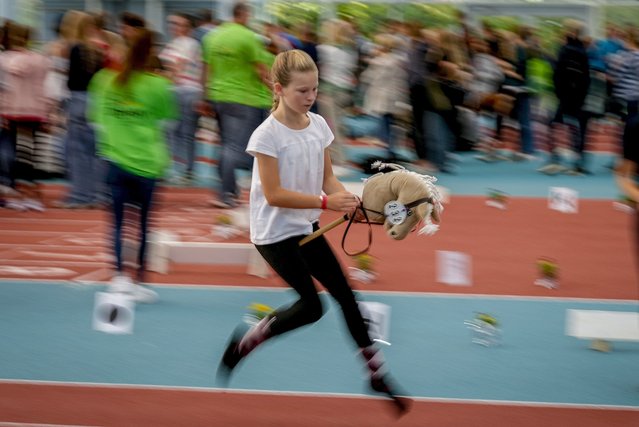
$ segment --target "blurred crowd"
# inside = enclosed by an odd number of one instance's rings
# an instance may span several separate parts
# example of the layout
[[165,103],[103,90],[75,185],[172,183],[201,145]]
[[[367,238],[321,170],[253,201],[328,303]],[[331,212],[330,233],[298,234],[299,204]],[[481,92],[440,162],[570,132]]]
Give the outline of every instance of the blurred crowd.
[[[443,30],[392,20],[380,24],[375,34],[365,36],[354,21],[337,19],[321,22],[317,27],[307,23],[291,28],[272,23],[254,23],[249,5],[236,3],[229,22],[218,22],[209,9],[196,14],[174,13],[167,17],[167,35],[156,33],[153,53],[143,69],[170,80],[178,118],[167,120],[162,130],[173,161],[162,180],[173,185],[191,185],[195,180],[196,134],[204,120],[215,122],[221,148],[218,161],[219,187],[210,203],[219,208],[235,208],[240,196],[235,171],[250,168],[253,160],[244,152],[251,133],[270,112],[272,100],[269,70],[276,54],[287,49],[303,49],[317,62],[320,70],[319,96],[313,111],[323,115],[336,135],[330,153],[338,175],[349,166],[345,145],[352,132],[343,118],[360,115],[375,118],[374,138],[385,150],[384,160],[410,161],[417,170],[433,173],[453,173],[455,151],[476,149],[479,159],[491,162],[504,157],[502,129],[508,125],[518,129],[518,147],[508,155],[514,160],[533,160],[537,151],[534,122],[543,122],[548,142],[548,161],[538,170],[547,174],[589,175],[587,156],[589,123],[604,118],[622,123],[636,120],[639,97],[639,31],[634,27],[608,27],[602,39],[589,38],[581,21],[565,21],[558,51],[546,51],[534,28],[522,27],[509,31],[469,24],[466,16],[460,12],[457,27]],[[111,203],[105,180],[106,168],[96,127],[86,116],[91,104],[90,85],[95,74],[102,69],[120,70],[137,30],[148,28],[144,18],[128,12],[116,17],[71,10],[60,17],[56,27],[57,38],[41,46],[33,42],[35,29],[7,20],[0,30],[0,197],[5,208],[43,211],[46,207],[37,183],[49,176],[65,177],[69,185],[65,198],[46,202],[47,206],[63,208],[92,208]],[[573,155],[566,164],[552,131],[560,125],[568,127]],[[408,143],[413,153],[406,159],[401,148]]]

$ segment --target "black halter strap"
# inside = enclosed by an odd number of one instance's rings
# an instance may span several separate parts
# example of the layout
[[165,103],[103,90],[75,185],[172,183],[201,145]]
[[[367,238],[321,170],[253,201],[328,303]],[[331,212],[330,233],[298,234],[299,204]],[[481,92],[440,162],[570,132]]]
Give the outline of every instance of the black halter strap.
[[[357,256],[366,253],[371,247],[373,238],[372,231],[372,224],[380,225],[384,223],[371,222],[368,216],[367,212],[372,212],[382,216],[386,216],[383,212],[379,212],[371,209],[365,208],[362,201],[360,201],[358,206],[355,211],[350,217],[344,232],[341,243],[343,251],[349,256]],[[366,247],[362,250],[350,254],[346,249],[345,246],[346,237],[351,226],[355,219],[357,210],[361,210],[364,220],[359,222],[365,222],[368,226],[368,242]],[[428,203],[433,204],[433,200],[432,197],[424,197],[426,198],[421,198],[407,204],[404,206],[409,210],[423,203]]]
[[[428,203],[433,204],[433,200],[432,197],[424,197],[426,198],[421,198],[409,203],[405,205],[404,206],[408,209],[414,208],[415,207],[423,203]],[[364,211],[366,211],[378,214],[379,215],[384,216],[386,215],[382,212],[367,208],[364,208],[362,204],[361,209]]]
[[[366,253],[370,248],[372,244],[373,235],[372,234],[372,228],[371,223],[366,211],[368,211],[363,207],[363,203],[360,201],[358,206],[349,219],[345,230],[342,239],[341,243],[343,251],[349,256],[357,256]],[[350,253],[346,250],[345,245],[346,237],[351,226],[355,219],[356,214],[358,209],[361,211],[364,217],[364,221],[368,226],[368,243],[364,249],[353,253]]]

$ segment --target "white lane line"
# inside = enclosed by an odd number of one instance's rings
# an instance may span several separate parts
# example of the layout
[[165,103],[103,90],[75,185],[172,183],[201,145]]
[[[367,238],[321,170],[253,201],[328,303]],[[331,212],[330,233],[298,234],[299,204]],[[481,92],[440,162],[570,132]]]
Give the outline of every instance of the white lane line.
[[[87,228],[82,231],[85,231],[83,232],[103,234],[102,233],[110,232],[110,223],[104,222],[103,224],[95,227],[89,228]],[[68,232],[68,231],[64,233],[69,235],[73,234],[76,234],[76,232]]]
[[8,275],[29,276],[31,279],[34,276],[44,276],[48,277],[57,276],[66,276],[74,274],[78,274],[75,271],[58,267],[50,267],[46,266],[42,267],[26,267],[7,265],[0,265],[0,275]]
[[105,239],[98,237],[92,236],[94,237],[79,237],[68,234],[61,234],[60,236],[41,241],[37,244],[52,245],[56,242],[68,243],[76,247],[81,246],[84,248],[99,246],[103,246],[110,245],[110,240]]
[[[639,301],[632,299],[596,298],[574,297],[548,297],[516,295],[497,295],[475,294],[446,294],[427,292],[373,291],[364,291],[358,290],[357,294],[370,295],[393,296],[411,298],[417,297],[424,298],[474,299],[513,300],[547,302],[571,302],[586,303],[639,305]],[[291,292],[291,288],[284,286],[267,286],[235,285],[179,283],[156,283],[150,282],[147,284],[157,287],[186,290],[230,291],[247,292],[257,291],[274,292]],[[40,279],[27,281],[34,283],[56,285],[68,285],[68,281]],[[323,290],[319,292],[325,294],[328,292]],[[0,279],[0,284],[7,279]]]
[[19,249],[18,252],[25,256],[33,257],[61,259],[76,260],[80,261],[109,262],[113,260],[113,256],[110,255],[103,252],[99,252],[90,254],[80,254],[57,252],[47,252]]
[[42,260],[28,260],[12,259],[9,261],[13,264],[21,266],[48,266],[53,263],[58,266],[73,267],[100,267],[104,266],[108,264],[107,262],[95,262],[73,261]]
[[99,284],[100,285],[104,284],[106,281],[110,280],[114,273],[114,269],[103,268],[76,277],[72,279],[74,283],[75,282],[85,285]]
[[[54,219],[32,218],[0,218],[0,226],[7,224],[40,224],[63,225],[78,225],[82,226],[93,225],[103,225],[110,224],[110,220],[102,219]],[[195,225],[200,225],[204,226],[213,224],[215,221],[212,215],[201,215],[203,218],[194,218],[194,215],[189,213],[187,216],[176,216],[179,214],[168,215],[165,217],[158,217],[151,220],[155,223],[166,224],[182,224],[187,223]]]
[[[342,393],[320,392],[263,390],[207,387],[167,386],[142,384],[81,382],[46,381],[11,379],[0,379],[0,384],[10,385],[15,384],[40,385],[66,387],[118,389],[151,390],[182,391],[212,393],[226,393],[299,397],[315,397],[373,399],[377,400],[384,399],[384,397],[353,393]],[[501,400],[477,399],[445,398],[424,396],[410,396],[414,400],[424,402],[505,406],[584,409],[639,411],[639,406],[603,404],[556,402],[521,401]]]
[[0,224],[9,222],[10,223],[21,223],[34,224],[38,223],[51,224],[79,224],[93,224],[97,223],[100,224],[106,221],[102,219],[61,219],[39,218],[0,218]]
[[44,231],[22,230],[4,230],[0,229],[0,234],[9,235],[15,235],[22,236],[26,235],[33,236],[51,236],[55,237],[59,236],[82,235],[95,235],[95,231],[75,231],[71,232],[67,231],[62,232],[60,231]]
[[23,243],[15,244],[17,243],[8,244],[0,243],[0,248],[9,248],[17,250],[33,249],[46,248],[50,250],[77,250],[81,246],[82,250],[99,250],[104,249],[108,242],[104,239],[103,244],[91,245],[78,244],[60,245],[56,245],[39,242],[40,243]]

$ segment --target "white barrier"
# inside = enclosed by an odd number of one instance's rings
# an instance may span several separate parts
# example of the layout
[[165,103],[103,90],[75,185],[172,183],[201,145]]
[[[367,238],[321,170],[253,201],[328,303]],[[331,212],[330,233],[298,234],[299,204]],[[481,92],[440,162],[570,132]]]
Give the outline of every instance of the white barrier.
[[609,341],[639,341],[639,313],[635,312],[625,312],[570,309],[566,311],[566,335],[582,339],[592,340],[591,348],[595,350],[608,352],[611,348]]
[[265,278],[270,276],[270,267],[251,243],[238,243],[180,242],[178,237],[169,232],[154,232],[149,239],[148,264],[148,270],[165,274],[169,272],[171,263],[180,263],[214,265],[247,265],[247,274]]

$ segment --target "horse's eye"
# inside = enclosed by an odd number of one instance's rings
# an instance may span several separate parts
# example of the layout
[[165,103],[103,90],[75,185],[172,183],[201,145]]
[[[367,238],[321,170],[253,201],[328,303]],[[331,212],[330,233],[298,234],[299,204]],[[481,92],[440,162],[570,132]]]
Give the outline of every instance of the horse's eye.
[[411,216],[413,212],[412,209],[409,209],[407,212],[407,216]]

